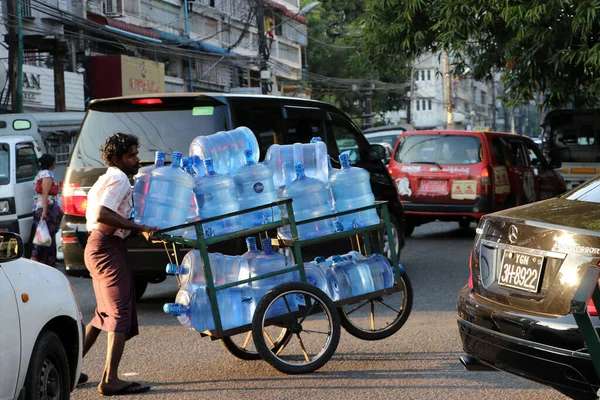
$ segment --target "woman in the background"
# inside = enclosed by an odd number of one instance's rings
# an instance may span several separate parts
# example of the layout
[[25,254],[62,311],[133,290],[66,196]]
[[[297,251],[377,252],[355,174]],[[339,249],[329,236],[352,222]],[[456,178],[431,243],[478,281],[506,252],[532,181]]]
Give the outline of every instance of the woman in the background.
[[33,225],[31,239],[33,237],[40,220],[45,220],[52,240],[51,246],[45,246],[33,245],[33,249],[31,259],[45,264],[54,267],[56,260],[56,246],[55,235],[58,230],[63,214],[58,202],[58,184],[54,182],[54,176],[52,172],[56,165],[55,157],[50,154],[43,154],[38,160],[40,171],[37,175],[33,183],[35,192],[33,207]]

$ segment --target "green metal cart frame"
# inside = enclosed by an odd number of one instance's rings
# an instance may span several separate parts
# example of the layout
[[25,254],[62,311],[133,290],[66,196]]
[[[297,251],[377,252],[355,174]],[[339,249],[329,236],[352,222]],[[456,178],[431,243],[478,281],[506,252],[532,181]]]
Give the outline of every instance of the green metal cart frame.
[[[209,336],[213,339],[225,339],[231,336],[251,331],[259,356],[281,371],[288,373],[300,373],[311,372],[324,365],[334,352],[338,342],[340,324],[350,333],[357,337],[367,340],[378,340],[392,335],[404,324],[412,307],[412,289],[405,273],[401,270],[395,246],[390,246],[391,255],[390,260],[393,270],[395,283],[393,287],[333,302],[325,293],[307,283],[302,252],[304,246],[350,237],[353,249],[364,255],[379,253],[383,250],[381,233],[384,229],[389,239],[392,235],[387,202],[378,201],[373,205],[298,222],[295,221],[291,199],[279,199],[275,202],[190,223],[174,226],[155,232],[154,237],[165,243],[165,249],[169,252],[166,242],[172,245],[176,263],[179,263],[179,251],[177,245],[198,249],[203,263],[208,296],[215,326],[214,330],[201,332],[201,336]],[[291,267],[231,283],[215,286],[207,247],[220,242],[242,238],[258,234],[265,234],[283,226],[289,226],[292,239],[274,239],[280,247],[292,248],[296,264]],[[319,311],[313,309],[317,304],[330,320],[330,328],[333,333],[327,348],[317,360],[308,360],[306,352],[303,353],[307,363],[299,366],[291,366],[281,362],[277,355],[287,343],[284,339],[277,347],[269,337],[266,344],[261,338],[264,329],[256,325],[280,325],[299,336],[298,323],[290,322],[290,318],[299,318],[302,322],[309,315]],[[301,282],[293,282],[275,287],[260,300],[251,324],[224,330],[217,298],[217,291],[298,270]],[[301,225],[367,210],[380,209],[381,219],[379,224],[339,232],[316,238],[304,240],[299,240],[297,225]],[[271,207],[284,207],[287,215],[277,221],[215,237],[205,237],[203,224]],[[402,304],[391,324],[381,329],[375,329],[374,306],[385,297],[400,291],[404,292]],[[305,296],[305,308],[294,312],[288,307],[290,317],[265,318],[268,308],[281,296],[286,296],[295,291],[297,296]],[[370,328],[361,327],[352,319],[351,314],[368,303],[371,307]],[[167,234],[170,232],[191,226],[195,227],[196,239],[189,239]],[[270,304],[266,304],[267,297],[272,297]],[[360,304],[348,310],[346,306]],[[253,359],[258,357],[242,357],[246,359]],[[287,294],[280,294],[281,290]]]

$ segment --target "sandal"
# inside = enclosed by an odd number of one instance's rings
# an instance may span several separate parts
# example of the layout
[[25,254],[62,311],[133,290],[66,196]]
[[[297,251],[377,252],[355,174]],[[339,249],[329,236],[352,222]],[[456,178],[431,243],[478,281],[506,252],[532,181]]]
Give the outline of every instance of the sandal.
[[89,376],[88,375],[84,373],[80,373],[80,375],[76,385],[78,387],[84,385],[88,382],[89,378]]
[[144,393],[150,390],[150,386],[143,386],[136,382],[132,382],[118,390],[110,392],[106,392],[100,391],[100,394],[104,396],[126,395],[133,394],[137,394]]

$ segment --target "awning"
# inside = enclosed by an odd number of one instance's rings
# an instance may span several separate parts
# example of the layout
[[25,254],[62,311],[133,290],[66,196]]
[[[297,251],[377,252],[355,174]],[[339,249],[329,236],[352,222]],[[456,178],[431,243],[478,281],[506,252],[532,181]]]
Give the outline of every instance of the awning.
[[278,10],[283,11],[283,14],[290,18],[292,18],[301,23],[306,24],[308,23],[307,19],[302,15],[298,13],[295,13],[289,10],[287,7],[272,0],[264,0],[265,4],[266,4],[271,7]]
[[159,39],[159,34],[154,30],[147,28],[140,27],[136,25],[122,21],[112,18],[88,12],[86,18],[97,23],[108,26],[115,29],[154,39]]
[[192,40],[184,37],[160,30],[156,29],[152,29],[158,36],[158,38],[165,42],[174,44],[182,48],[186,48],[194,50],[203,52],[207,52],[219,54],[225,54],[236,55],[236,53],[228,50],[219,46],[214,45],[210,44],[200,41]]

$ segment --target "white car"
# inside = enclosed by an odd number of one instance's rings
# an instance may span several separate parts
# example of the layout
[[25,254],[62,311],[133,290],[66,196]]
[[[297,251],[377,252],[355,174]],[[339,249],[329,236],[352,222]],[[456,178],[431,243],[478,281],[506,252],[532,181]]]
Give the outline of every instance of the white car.
[[0,322],[0,399],[68,399],[71,392],[75,387],[80,374],[84,331],[81,313],[75,292],[62,272],[37,262],[22,257],[24,248],[23,242],[20,236],[14,233],[0,232],[0,304],[2,308]]

